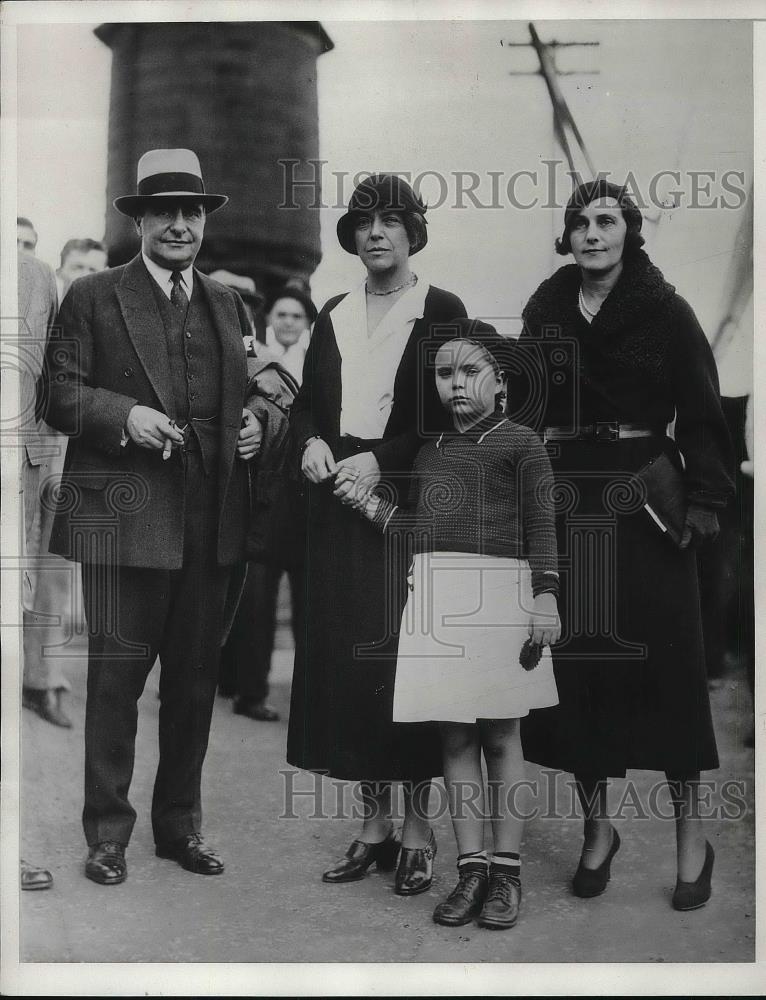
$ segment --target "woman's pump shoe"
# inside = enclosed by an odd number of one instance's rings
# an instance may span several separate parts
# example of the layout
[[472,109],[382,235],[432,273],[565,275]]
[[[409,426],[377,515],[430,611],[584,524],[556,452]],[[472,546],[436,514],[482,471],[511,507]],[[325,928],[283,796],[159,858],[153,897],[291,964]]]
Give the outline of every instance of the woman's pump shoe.
[[673,908],[679,911],[686,911],[701,908],[710,898],[712,893],[711,884],[711,878],[715,855],[714,850],[710,843],[706,840],[706,849],[705,860],[700,874],[694,882],[685,882],[677,879],[676,885],[672,899]]
[[426,845],[422,848],[406,848],[402,847],[395,879],[395,891],[397,895],[409,896],[418,894],[426,891],[430,888],[433,878],[433,863],[437,850],[437,844],[432,830]]
[[379,871],[389,871],[394,868],[401,845],[400,837],[397,831],[392,830],[383,841],[376,843],[366,843],[355,839],[349,847],[343,860],[322,875],[322,881],[335,884],[357,881],[365,877],[368,870],[374,863]]
[[612,835],[612,842],[608,854],[600,866],[595,869],[585,868],[581,859],[572,883],[572,890],[575,895],[582,898],[589,898],[597,896],[604,892],[610,877],[610,870],[611,862],[621,845],[620,838],[617,830],[611,827]]

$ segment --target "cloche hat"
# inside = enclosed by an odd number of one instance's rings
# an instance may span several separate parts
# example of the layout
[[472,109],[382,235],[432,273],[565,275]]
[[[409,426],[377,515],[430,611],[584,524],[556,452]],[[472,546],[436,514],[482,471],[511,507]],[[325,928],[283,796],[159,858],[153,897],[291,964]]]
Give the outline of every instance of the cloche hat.
[[137,163],[137,192],[135,196],[123,196],[115,199],[113,205],[122,214],[133,217],[155,199],[187,200],[203,204],[207,213],[212,213],[227,203],[228,196],[206,193],[199,161],[195,153],[187,149],[152,149],[143,154]]
[[422,217],[423,225],[417,228],[423,233],[417,236],[410,250],[410,256],[417,253],[427,244],[427,233],[425,227],[425,218],[426,206],[406,181],[394,174],[382,173],[370,176],[361,182],[353,192],[346,214],[339,219],[336,228],[338,239],[343,249],[352,254],[357,254],[354,236],[356,221],[359,215],[376,211],[389,210],[414,213]]

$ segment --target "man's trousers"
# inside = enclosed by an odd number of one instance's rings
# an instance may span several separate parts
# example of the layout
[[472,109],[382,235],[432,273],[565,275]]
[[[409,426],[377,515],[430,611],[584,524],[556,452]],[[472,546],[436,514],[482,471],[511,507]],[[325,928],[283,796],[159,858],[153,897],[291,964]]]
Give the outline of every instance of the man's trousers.
[[85,803],[82,820],[88,845],[107,840],[128,844],[137,814],[127,798],[133,771],[137,725],[137,703],[157,655],[160,659],[159,763],[152,802],[152,824],[155,842],[167,842],[201,830],[200,783],[216,689],[224,604],[231,569],[218,567],[216,559],[217,477],[204,475],[199,453],[190,452],[185,455],[186,483],[183,569],[168,571],[83,563],[83,589],[89,632],[89,656],[85,736]]

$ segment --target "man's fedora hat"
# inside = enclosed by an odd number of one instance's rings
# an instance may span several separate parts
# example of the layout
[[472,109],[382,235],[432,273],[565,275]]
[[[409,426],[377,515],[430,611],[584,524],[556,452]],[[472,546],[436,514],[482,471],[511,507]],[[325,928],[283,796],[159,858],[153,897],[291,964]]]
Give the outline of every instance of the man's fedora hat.
[[227,195],[206,194],[199,160],[195,153],[187,149],[153,149],[143,154],[137,164],[137,194],[133,196],[124,196],[116,198],[113,203],[115,208],[124,215],[134,217],[143,209],[158,199],[169,199],[202,203],[207,213],[212,213],[227,203]]
[[352,194],[346,214],[339,219],[336,227],[337,237],[343,249],[352,254],[357,254],[354,234],[358,217],[376,211],[389,210],[419,216],[422,221],[410,250],[410,256],[418,253],[426,244],[428,239],[425,223],[426,206],[405,180],[396,175],[385,173],[370,176],[361,182]]

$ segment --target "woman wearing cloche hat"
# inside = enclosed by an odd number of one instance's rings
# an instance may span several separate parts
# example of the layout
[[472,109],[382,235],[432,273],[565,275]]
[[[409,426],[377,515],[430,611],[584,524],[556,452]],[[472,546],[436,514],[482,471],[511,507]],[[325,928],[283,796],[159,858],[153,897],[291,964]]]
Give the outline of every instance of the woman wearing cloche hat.
[[[426,816],[431,777],[441,774],[439,735],[434,724],[401,725],[391,722],[398,627],[406,593],[404,560],[398,553],[387,550],[379,533],[336,500],[359,486],[385,488],[391,497],[405,491],[413,459],[429,430],[441,430],[443,416],[432,378],[423,378],[423,346],[434,329],[466,314],[463,304],[454,294],[420,282],[410,266],[411,258],[427,245],[426,207],[405,181],[393,174],[376,174],[359,183],[336,230],[341,247],[359,258],[365,269],[364,280],[348,293],[331,298],[319,314],[306,359],[303,384],[292,410],[291,426],[307,490],[307,617],[295,664],[288,741],[288,762],[298,767],[361,783],[364,813],[362,830],[342,861],[323,875],[325,882],[340,883],[360,880],[374,863],[379,870],[393,869],[401,846],[395,891],[406,896],[429,889],[436,846]],[[391,783],[394,779],[404,781],[405,815],[401,845],[391,823]]]

